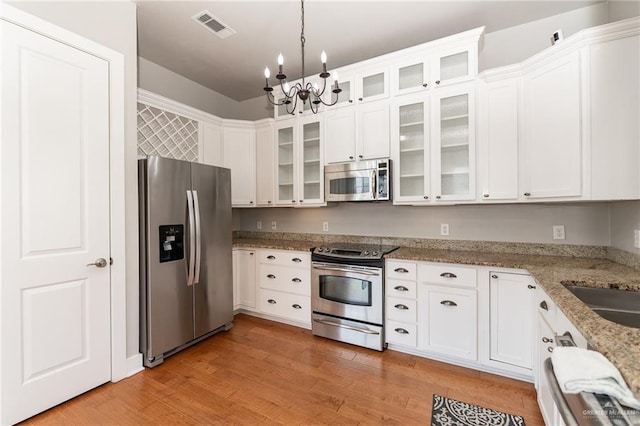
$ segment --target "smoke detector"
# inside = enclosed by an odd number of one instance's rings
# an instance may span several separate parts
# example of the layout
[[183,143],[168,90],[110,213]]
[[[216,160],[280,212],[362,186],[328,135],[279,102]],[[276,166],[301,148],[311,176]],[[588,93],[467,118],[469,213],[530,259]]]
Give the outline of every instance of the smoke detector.
[[204,10],[191,17],[194,20],[206,28],[219,38],[224,39],[236,34],[236,31],[229,27],[207,10]]

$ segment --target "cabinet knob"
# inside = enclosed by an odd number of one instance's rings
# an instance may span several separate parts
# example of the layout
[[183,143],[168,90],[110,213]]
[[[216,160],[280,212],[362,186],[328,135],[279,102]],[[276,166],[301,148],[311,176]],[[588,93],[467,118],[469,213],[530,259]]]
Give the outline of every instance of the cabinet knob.
[[250,252],[249,254],[253,256],[254,254],[254,252]]
[[358,155],[358,156],[361,160],[363,157],[363,155]]
[[459,305],[453,301],[449,300],[444,300],[439,303],[445,306],[455,307]]
[[299,200],[300,203],[303,203],[304,200]]
[[530,284],[526,286],[528,287],[526,288],[531,289],[536,289],[536,286]]
[[438,85],[442,82],[440,80],[436,80],[435,83],[437,85]]
[[273,299],[268,299],[268,303],[272,304],[276,304],[277,302]]
[[553,339],[545,337],[542,337],[542,342],[547,343],[553,343]]
[[429,199],[429,196],[425,195],[423,198],[426,200]]
[[251,201],[250,200],[249,204],[253,204],[255,202]]
[[352,160],[353,158],[353,156],[349,156],[349,159]]
[[483,196],[484,198],[488,198],[491,196],[487,193],[484,193]]
[[295,200],[291,200],[292,204],[293,203],[297,202]]
[[357,99],[360,101],[361,101],[364,99],[361,97]]
[[292,307],[296,309],[302,309],[301,305],[297,304],[293,304]]
[[353,100],[351,99],[348,100],[349,103],[353,103]]
[[270,200],[268,200],[267,203],[270,204],[273,202]]
[[275,279],[276,277],[276,276],[272,274],[269,274],[268,273],[267,278],[271,279]]
[[292,282],[297,283],[299,283],[303,281],[299,278],[294,278],[293,277]]
[[548,352],[552,353],[554,349],[553,347],[549,347],[547,348]]
[[490,278],[497,279],[498,277],[498,276],[494,274],[490,276],[492,277]]
[[426,88],[428,85],[428,83],[423,83],[422,86]]
[[530,192],[526,192],[525,191],[524,196],[528,196],[527,197],[531,195],[531,193]]
[[409,334],[409,333],[406,329],[402,328],[398,328],[394,329],[394,331],[400,334]]
[[442,196],[438,195],[437,194],[436,199],[441,199],[441,197]]

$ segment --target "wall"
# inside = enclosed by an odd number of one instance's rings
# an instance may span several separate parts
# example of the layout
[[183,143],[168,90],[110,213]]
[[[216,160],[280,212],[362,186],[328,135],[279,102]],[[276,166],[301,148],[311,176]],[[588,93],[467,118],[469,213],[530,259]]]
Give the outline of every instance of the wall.
[[125,56],[125,154],[126,168],[125,172],[126,198],[126,238],[127,322],[127,356],[131,357],[139,353],[139,319],[138,229],[137,198],[136,97],[137,29],[135,4],[127,1],[110,2],[13,2],[9,4],[121,53]]
[[[543,204],[431,206],[427,207],[395,206],[389,203],[363,203],[339,203],[334,207],[302,209],[291,208],[245,209],[240,212],[240,231],[256,231],[256,221],[261,220],[265,232],[271,229],[271,221],[277,221],[277,232],[293,232],[322,233],[322,221],[329,221],[330,234],[431,238],[446,238],[457,240],[497,241],[510,242],[549,243],[609,246],[609,206],[605,203],[558,205]],[[566,240],[552,240],[552,225],[565,225]],[[440,226],[443,222],[450,225],[450,236],[446,237],[440,236]]]
[[227,118],[247,120],[256,120],[273,116],[273,109],[267,106],[266,97],[260,97],[239,102],[199,84],[144,58],[140,57],[138,63],[138,83],[141,88],[166,97],[222,118]]
[[611,204],[611,219],[610,224],[611,242],[611,246],[615,248],[640,255],[640,249],[633,247],[634,239],[633,230],[640,230],[640,201],[635,201],[615,202]]

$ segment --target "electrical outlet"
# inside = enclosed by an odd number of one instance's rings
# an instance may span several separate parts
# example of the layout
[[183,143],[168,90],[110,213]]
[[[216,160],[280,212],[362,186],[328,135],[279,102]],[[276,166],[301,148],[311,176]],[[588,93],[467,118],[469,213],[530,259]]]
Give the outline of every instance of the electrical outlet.
[[328,232],[329,230],[329,223],[327,221],[323,221],[325,222],[322,222],[322,229],[324,232]]
[[262,221],[257,221],[256,224],[256,229],[258,230],[262,230]]
[[447,224],[441,224],[441,231],[440,229],[441,236],[448,236],[449,234],[449,225]]
[[634,230],[634,247],[636,248],[640,248],[640,230]]
[[277,223],[276,221],[272,221],[271,224],[271,230],[277,230]]
[[553,239],[556,240],[565,240],[565,229],[564,225],[555,225],[552,227],[553,231]]

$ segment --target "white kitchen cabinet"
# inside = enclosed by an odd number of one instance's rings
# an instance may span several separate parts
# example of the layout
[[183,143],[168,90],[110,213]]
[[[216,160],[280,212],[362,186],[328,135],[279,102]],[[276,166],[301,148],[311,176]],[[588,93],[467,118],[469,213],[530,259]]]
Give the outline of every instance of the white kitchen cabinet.
[[204,121],[200,121],[198,130],[199,132],[199,142],[202,146],[202,163],[220,167],[224,167],[224,149],[223,140],[222,125],[216,123],[212,123]]
[[587,120],[590,124],[591,160],[590,164],[591,188],[591,200],[636,199],[640,198],[640,138],[640,36],[636,27],[636,34],[594,44],[585,49],[588,66]]
[[489,289],[490,297],[490,329],[489,333],[490,349],[489,360],[524,368],[529,370],[533,369],[533,351],[532,346],[534,338],[534,306],[536,285],[532,276],[502,272],[490,272],[490,285]]
[[517,200],[519,196],[518,186],[519,98],[520,79],[516,77],[509,77],[480,83],[478,110],[478,153],[479,199],[485,202],[496,201]]
[[473,360],[477,360],[477,295],[475,289],[466,289],[444,286],[424,284],[421,280],[418,288],[421,334],[420,347],[426,351],[438,353],[442,355]]
[[234,248],[232,253],[233,257],[233,274],[234,296],[234,311],[240,309],[248,311],[257,311],[256,276],[256,269],[257,261],[256,250],[243,248]]
[[324,174],[323,147],[323,121],[321,116],[307,116],[280,122],[276,124],[277,167],[276,172],[276,205],[297,206],[320,205],[324,203]]
[[349,108],[341,108],[329,110],[326,114],[325,129],[326,133],[325,156],[327,163],[336,163],[383,158],[389,158],[389,104],[387,100],[365,103]]
[[272,250],[259,250],[258,258],[259,264],[258,281],[260,289],[259,296],[259,308],[261,313],[277,320],[310,328],[311,324],[311,303],[310,299],[311,289],[310,253],[304,252]]
[[233,207],[255,207],[256,181],[256,159],[255,128],[252,122],[240,122],[232,124],[226,120],[223,129],[223,137],[224,167],[231,169],[232,203]]
[[389,95],[389,78],[388,69],[385,67],[377,67],[379,68],[368,69],[357,74],[355,79],[356,83],[356,93],[357,103],[370,102],[387,98]]
[[392,260],[386,260],[385,294],[386,304],[385,314],[386,342],[393,345],[415,350],[418,344],[418,312],[416,276],[417,264],[413,262],[407,262]]
[[256,122],[256,202],[259,207],[269,207],[274,205],[274,194],[275,186],[274,182],[275,160],[274,155],[275,149],[273,120],[269,119]]
[[581,118],[581,89],[580,56],[579,51],[573,51],[564,55],[554,57],[526,71],[524,78],[524,111],[523,118],[524,128],[521,163],[523,199],[569,198],[578,199],[582,196],[583,156]]

